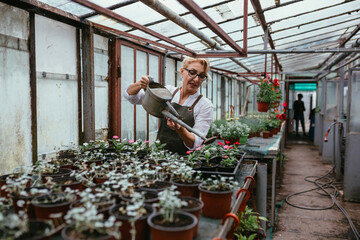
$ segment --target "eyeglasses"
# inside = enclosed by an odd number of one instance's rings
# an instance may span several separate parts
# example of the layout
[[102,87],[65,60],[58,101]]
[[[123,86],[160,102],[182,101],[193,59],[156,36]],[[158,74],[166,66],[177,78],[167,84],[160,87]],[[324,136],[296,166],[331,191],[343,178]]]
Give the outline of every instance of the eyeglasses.
[[199,80],[204,81],[207,79],[207,75],[204,73],[202,73],[198,74],[196,70],[192,70],[185,68],[184,68],[188,73],[189,77],[194,78],[196,78],[198,75]]

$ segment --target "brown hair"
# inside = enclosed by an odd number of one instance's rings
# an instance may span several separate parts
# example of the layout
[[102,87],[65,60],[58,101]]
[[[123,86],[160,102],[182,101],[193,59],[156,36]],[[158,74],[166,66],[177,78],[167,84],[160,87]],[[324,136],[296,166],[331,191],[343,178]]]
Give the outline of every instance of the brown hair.
[[199,58],[187,57],[183,60],[182,65],[182,67],[185,68],[189,65],[194,62],[198,62],[203,66],[204,66],[206,76],[207,74],[208,76],[208,72],[210,69],[210,65],[208,59],[204,58]]

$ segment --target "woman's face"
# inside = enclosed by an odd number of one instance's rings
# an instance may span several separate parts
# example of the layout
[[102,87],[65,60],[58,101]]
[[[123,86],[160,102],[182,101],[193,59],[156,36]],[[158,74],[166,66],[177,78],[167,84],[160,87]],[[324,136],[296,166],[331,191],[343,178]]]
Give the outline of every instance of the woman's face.
[[[182,67],[180,71],[182,76],[183,82],[183,88],[184,92],[188,93],[191,95],[197,92],[199,88],[204,80],[203,76],[206,76],[204,66],[202,65],[198,62],[194,62],[183,68]],[[199,75],[201,76],[199,78],[198,74]]]

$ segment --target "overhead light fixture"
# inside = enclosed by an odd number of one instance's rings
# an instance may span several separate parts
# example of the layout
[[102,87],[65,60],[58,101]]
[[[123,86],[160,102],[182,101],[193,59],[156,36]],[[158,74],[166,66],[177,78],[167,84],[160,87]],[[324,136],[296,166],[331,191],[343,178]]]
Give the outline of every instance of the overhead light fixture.
[[280,0],[275,0],[275,5],[278,6],[280,5]]

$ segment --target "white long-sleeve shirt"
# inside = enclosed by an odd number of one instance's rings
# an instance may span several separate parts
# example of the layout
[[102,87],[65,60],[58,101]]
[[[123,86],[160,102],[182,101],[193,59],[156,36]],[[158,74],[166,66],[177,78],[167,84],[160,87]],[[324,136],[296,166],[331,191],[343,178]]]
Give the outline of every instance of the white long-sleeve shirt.
[[[201,132],[205,137],[207,134],[213,119],[213,106],[210,100],[203,96],[195,106],[193,110],[194,116],[194,120],[195,124],[194,124],[193,128]],[[128,86],[124,92],[124,96],[130,103],[135,104],[142,104],[142,101],[145,95],[145,91],[142,89],[135,95],[129,95],[127,92]],[[182,106],[192,106],[200,94],[198,90],[195,94],[189,96],[186,100]],[[189,150],[193,150],[203,142],[203,139],[192,133],[195,137],[194,147],[189,147],[184,144]],[[175,103],[179,104],[180,96],[180,91],[178,91],[173,98],[171,102],[175,102]],[[168,85],[166,87],[172,94],[176,89],[176,87]]]

